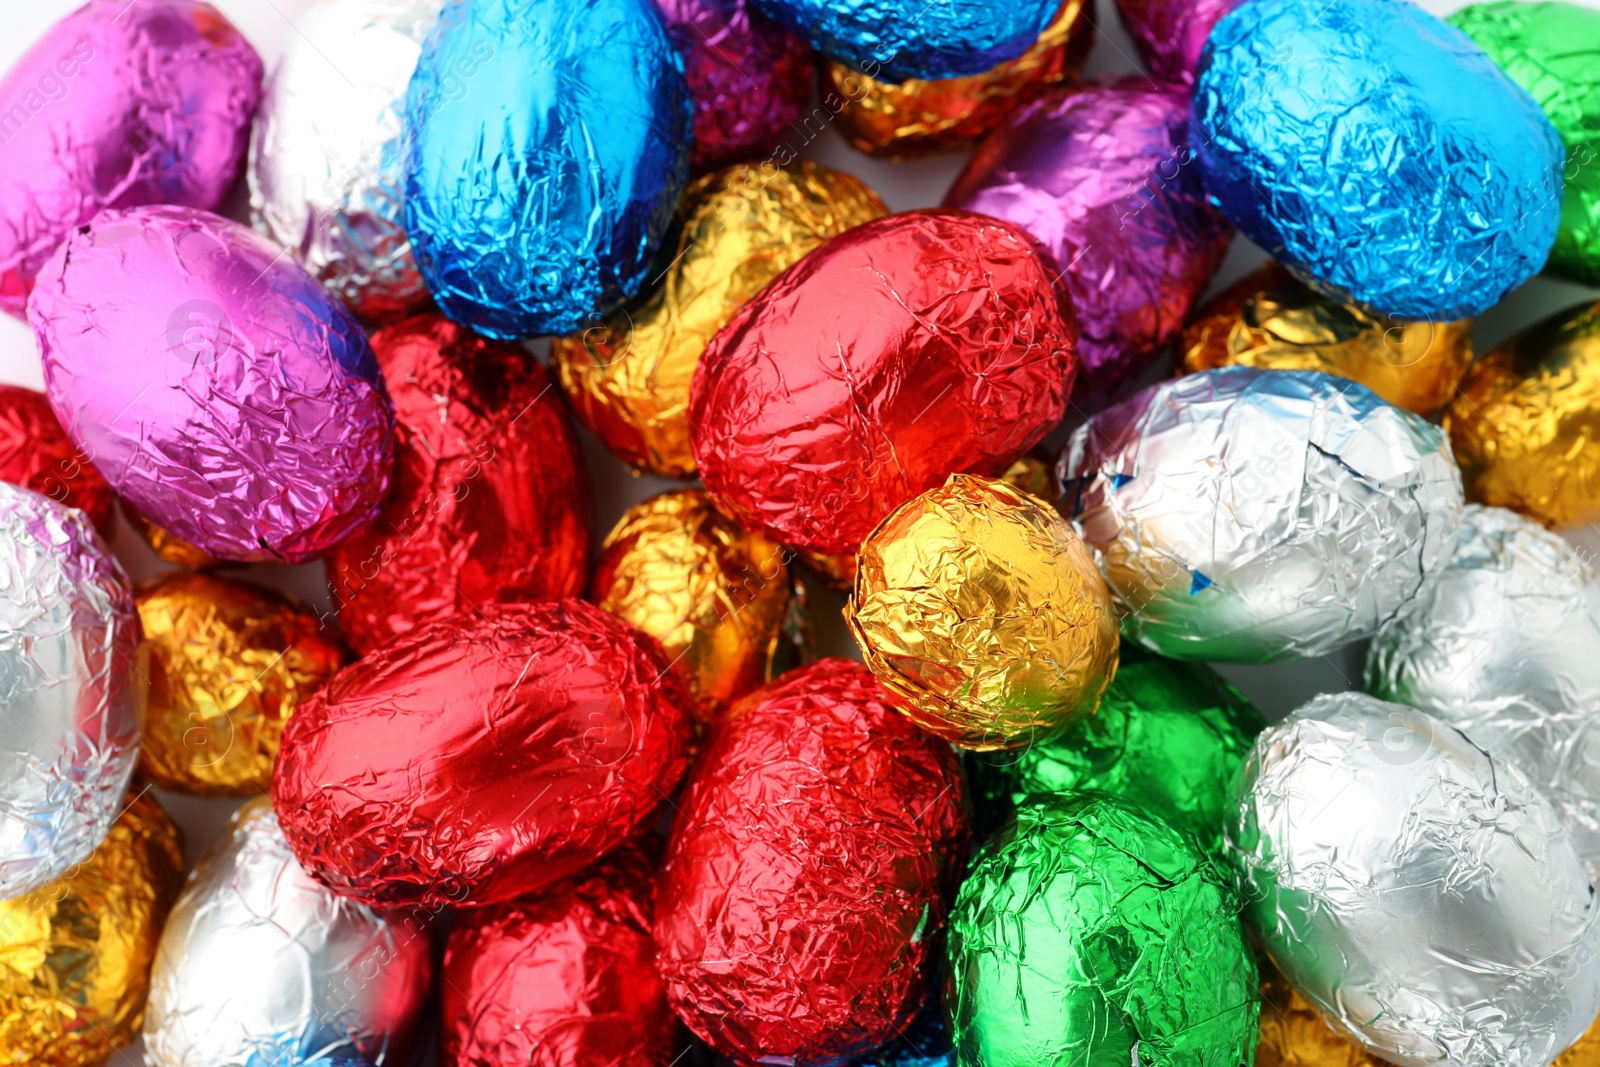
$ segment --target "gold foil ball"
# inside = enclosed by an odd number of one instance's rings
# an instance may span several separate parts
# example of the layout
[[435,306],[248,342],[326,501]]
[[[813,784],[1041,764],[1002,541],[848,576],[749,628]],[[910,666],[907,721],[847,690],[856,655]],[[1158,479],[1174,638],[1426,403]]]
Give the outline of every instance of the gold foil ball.
[[183,847],[179,830],[151,796],[140,795],[120,815],[99,847],[67,876],[25,896],[0,903],[0,1063],[36,1067],[89,1067],[103,1063],[137,1036],[141,1026],[153,960],[163,926],[183,881]]
[[1424,415],[1437,411],[1450,399],[1472,359],[1471,320],[1446,323],[1421,322],[1399,323],[1376,317],[1313,292],[1273,262],[1237,282],[1199,310],[1180,336],[1181,373],[1191,373],[1231,365],[1245,365],[1270,370],[1315,370],[1357,381],[1391,403]]
[[344,662],[343,647],[308,608],[281,594],[252,585],[198,574],[172,573],[144,585],[135,596],[150,655],[150,684],[138,768],[141,777],[166,790],[209,796],[244,795],[268,790],[283,728],[298,705],[328,681]]
[[677,211],[675,255],[648,291],[582,333],[554,340],[550,356],[575,414],[623,461],[667,476],[684,478],[695,471],[686,412],[693,373],[709,340],[768,282],[828,239],[887,213],[877,196],[851,176],[805,160],[781,165],[769,161],[759,164],[740,164],[708,174],[690,185]]
[[1360,1047],[1334,1032],[1322,1019],[1308,1001],[1290,986],[1269,962],[1261,959],[1261,1004],[1258,1045],[1255,1060],[1256,1067],[1389,1067],[1387,1062],[1373,1057]]
[[963,748],[982,750],[1016,747],[1049,739],[1095,711],[1118,665],[1118,623],[1109,592],[1085,544],[1051,506],[1003,481],[958,474],[893,511],[868,537],[858,556],[858,576],[845,616],[868,665],[899,708],[922,728]]
[[130,524],[157,556],[164,561],[194,571],[206,570],[218,566],[222,561],[160,527],[124,502],[123,511]]
[[1469,501],[1512,509],[1554,528],[1580,526],[1600,521],[1600,306],[1600,301],[1557,313],[1495,347],[1471,368],[1444,417]]

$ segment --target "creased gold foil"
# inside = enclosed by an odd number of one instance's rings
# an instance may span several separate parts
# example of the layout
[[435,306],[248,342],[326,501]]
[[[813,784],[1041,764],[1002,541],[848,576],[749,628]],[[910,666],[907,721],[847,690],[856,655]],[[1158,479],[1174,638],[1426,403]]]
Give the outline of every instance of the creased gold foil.
[[1600,1067],[1600,1018],[1598,1018],[1581,1037],[1555,1060],[1551,1067]]
[[205,570],[218,566],[221,561],[195,546],[174,535],[152,522],[124,501],[123,512],[129,522],[159,558],[166,562],[195,571]]

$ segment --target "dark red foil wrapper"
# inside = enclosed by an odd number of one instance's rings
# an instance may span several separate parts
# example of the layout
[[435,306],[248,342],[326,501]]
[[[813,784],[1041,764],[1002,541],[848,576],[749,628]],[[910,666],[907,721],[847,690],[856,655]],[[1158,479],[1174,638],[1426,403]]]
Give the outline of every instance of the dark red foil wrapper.
[[1074,325],[1053,284],[1054,268],[1029,235],[1014,224],[961,211],[933,210],[893,215],[856,227],[815,251],[764,288],[713,338],[693,377],[690,411],[693,450],[705,486],[729,516],[788,545],[822,554],[853,554],[867,533],[896,506],[959,471],[997,476],[1061,420],[1077,368]]
[[498,606],[427,624],[345,668],[296,712],[285,730],[274,778],[273,800],[285,833],[302,867],[335,891],[377,908],[411,904],[433,907],[496,904],[538,891],[582,869],[647,825],[684,772],[689,735],[689,702],[653,641],[592,605],[574,599]]
[[577,596],[585,586],[590,524],[586,477],[571,419],[541,363],[519,347],[491,341],[434,313],[414,317],[375,333],[371,340],[396,410],[396,463],[389,497],[377,523],[340,544],[328,560],[329,583],[346,640],[362,654],[426,622],[486,604]]
[[103,536],[109,533],[115,496],[108,483],[70,440],[43,393],[13,385],[0,385],[0,481],[22,486],[67,506],[82,510]]
[[676,1013],[717,1051],[740,1061],[815,1067],[843,1063],[896,1037],[913,1018],[929,990],[930,973],[940,953],[947,905],[964,864],[969,833],[967,805],[957,760],[949,746],[918,730],[892,707],[871,674],[858,662],[827,658],[788,675],[736,704],[699,761],[682,800],[658,888],[655,927],[657,965]]

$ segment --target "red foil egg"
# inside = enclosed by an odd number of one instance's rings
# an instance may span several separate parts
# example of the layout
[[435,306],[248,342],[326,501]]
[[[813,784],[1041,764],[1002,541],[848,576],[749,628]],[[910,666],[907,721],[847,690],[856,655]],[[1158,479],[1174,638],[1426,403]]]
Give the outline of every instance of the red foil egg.
[[43,393],[13,385],[0,385],[0,480],[27,488],[69,507],[83,510],[102,535],[110,533],[114,495],[108,483],[70,440]]
[[284,730],[272,797],[285,833],[303,867],[334,891],[374,907],[491,905],[532,893],[571,875],[630,838],[649,822],[684,772],[689,735],[689,702],[653,641],[592,605],[576,600],[500,605],[424,625],[344,669],[297,711]]
[[690,409],[693,451],[705,486],[729,516],[788,545],[822,554],[853,554],[867,533],[896,506],[959,471],[997,476],[1061,420],[1076,371],[1075,328],[1054,284],[1055,269],[1023,230],[1012,224],[961,211],[931,210],[889,216],[857,227],[816,250],[763,289],[712,339],[693,379]]
[[844,1062],[890,1040],[907,1026],[929,991],[930,971],[941,949],[947,903],[964,864],[969,830],[966,799],[957,760],[949,746],[918,730],[893,708],[869,672],[858,662],[827,658],[788,675],[736,704],[697,764],[680,806],[658,887],[655,926],[657,965],[676,1013],[715,1049],[739,1061],[810,1067]]
[[362,654],[423,623],[490,603],[578,596],[585,584],[590,524],[585,473],[571,421],[543,366],[521,348],[489,340],[434,313],[416,316],[373,334],[372,343],[396,410],[396,463],[390,493],[378,522],[342,543],[329,557],[328,576],[344,636]]

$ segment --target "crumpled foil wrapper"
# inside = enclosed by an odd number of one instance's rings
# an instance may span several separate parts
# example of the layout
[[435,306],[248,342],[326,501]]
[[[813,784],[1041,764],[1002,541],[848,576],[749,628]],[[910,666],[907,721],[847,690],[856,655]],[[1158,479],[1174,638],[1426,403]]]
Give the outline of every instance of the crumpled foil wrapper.
[[376,516],[388,482],[393,414],[365,335],[350,314],[291,258],[259,234],[226,219],[188,208],[157,206],[103,214],[74,232],[41,274],[28,310],[41,349],[47,393],[70,438],[123,498],[161,527],[211,555],[232,560],[300,562],[318,555]]
[[299,868],[266,798],[249,801],[234,814],[228,833],[199,862],[170,916],[156,956],[144,1033],[147,1063],[154,1067],[251,1067],[351,1059],[359,1055],[380,1064],[407,1065],[417,1045],[431,980],[430,925],[437,913],[420,907],[383,916],[325,889]]
[[861,225],[812,253],[763,289],[714,337],[695,372],[689,412],[693,448],[703,482],[726,515],[789,546],[824,554],[854,554],[867,534],[895,507],[959,471],[998,476],[1060,421],[1077,367],[1072,319],[1051,283],[1054,270],[1026,233],[1009,223],[959,211],[931,210],[894,215]]
[[1372,635],[1449,562],[1463,505],[1460,478],[1442,430],[1414,414],[1386,404],[1360,384],[1318,373],[1231,367],[1162,382],[1099,414],[1073,434],[1061,456],[1062,504],[1095,554],[1123,614],[1123,635],[1172,658],[1267,664],[1319,655]]
[[47,31],[0,79],[0,149],[6,164],[0,175],[0,309],[21,317],[36,276],[70,231],[106,209],[168,202],[212,210],[219,205],[238,175],[245,156],[251,119],[261,94],[262,61],[247,41],[211,4],[189,0],[90,0]]
[[1373,316],[1355,306],[1338,303],[1302,285],[1280,265],[1270,261],[1212,299],[1194,315],[1179,339],[1180,371],[1187,374],[1223,366],[1244,365],[1269,370],[1315,370],[1360,382],[1388,402],[1426,416],[1441,409],[1451,398],[1472,360],[1471,321],[1401,323]]
[[1261,975],[1261,1004],[1259,1034],[1255,1054],[1255,1067],[1392,1067],[1331,1029],[1309,1002],[1285,980],[1266,959],[1257,959]]
[[897,708],[919,727],[962,748],[985,750],[1041,745],[1093,714],[1116,671],[1119,641],[1115,609],[1092,555],[1071,527],[1049,505],[1001,481],[953,474],[943,486],[926,491],[895,510],[870,534],[860,549],[854,591],[845,609],[845,620],[869,667]]
[[1482,504],[1511,508],[1551,527],[1571,527],[1600,522],[1600,302],[1560,311],[1494,347],[1471,366],[1444,418],[1469,499]]
[[1600,1017],[1595,1021],[1581,1037],[1556,1059],[1552,1067],[1596,1067],[1600,1062]]
[[956,758],[950,747],[919,731],[893,709],[866,668],[849,660],[826,659],[793,672],[736,705],[699,760],[680,803],[656,897],[657,964],[675,1012],[718,1052],[741,1061],[820,1067],[846,1062],[896,1037],[923,1005],[940,942],[946,907],[967,855],[968,827],[965,792]]
[[415,310],[429,299],[403,227],[404,169],[404,98],[425,38],[446,0],[331,0],[309,10],[297,22],[286,53],[267,84],[253,132],[248,172],[253,226],[294,253],[312,274],[364,319],[382,319]]
[[586,580],[591,520],[587,477],[572,422],[542,364],[521,347],[490,341],[432,312],[378,330],[371,341],[396,411],[396,455],[392,487],[377,522],[337,546],[328,556],[328,579],[343,635],[362,654],[428,621],[493,603],[580,595]]
[[161,560],[189,570],[202,571],[221,566],[224,562],[175,536],[153,523],[125,501],[121,501],[121,510],[129,525]]
[[1543,1067],[1580,1036],[1600,1012],[1600,906],[1581,858],[1546,800],[1517,768],[1488,756],[1455,728],[1422,712],[1360,693],[1344,692],[1319,696],[1259,737],[1240,780],[1238,810],[1228,829],[1228,846],[1246,903],[1245,913],[1276,967],[1338,1031],[1398,1067],[1426,1067],[1447,1061],[1457,1067]]
[[1192,138],[1209,195],[1237,228],[1324,296],[1397,320],[1450,321],[1480,314],[1543,267],[1555,238],[1561,214],[1563,150],[1556,131],[1527,92],[1510,80],[1465,34],[1409,3],[1378,0],[1265,0],[1241,5],[1215,24],[1202,55],[1195,88]]
[[1257,975],[1231,889],[1188,839],[1125,800],[1091,793],[1068,797],[1037,797],[1021,805],[1011,823],[982,847],[957,897],[950,920],[945,1000],[958,1062],[965,1067],[1074,1067],[1081,1064],[1245,1064],[1256,1039]]
[[139,1034],[152,966],[163,924],[184,880],[182,833],[155,801],[141,792],[126,806],[94,853],[61,879],[15,899],[0,902],[0,1062],[38,1067],[98,1067]]
[[662,253],[674,253],[646,292],[582,332],[552,341],[551,360],[576,415],[622,461],[670,477],[688,477],[695,472],[688,415],[693,374],[710,340],[741,308],[773,279],[832,237],[888,213],[880,198],[852,176],[807,160],[776,166],[738,165],[707,175],[690,186],[678,208],[674,239]]
[[82,509],[102,536],[109,534],[115,497],[105,479],[74,446],[42,393],[15,385],[0,385],[0,480],[34,491],[68,507]]
[[1154,87],[1142,76],[1085,86],[1043,99],[1012,114],[1003,127],[984,141],[946,195],[945,204],[1006,219],[1026,229],[1048,250],[1060,270],[1051,270],[1070,298],[1079,329],[1078,353],[1084,371],[1078,387],[1079,402],[1101,407],[1139,377],[1177,332],[1226,253],[1232,230],[1207,200],[1187,144],[1187,96],[1174,88]]
[[1240,0],[1114,0],[1118,16],[1146,68],[1156,80],[1187,88],[1193,85],[1202,50],[1211,30],[1220,19],[1239,5]]
[[405,228],[426,283],[445,314],[487,336],[508,340],[530,335],[567,333],[590,324],[640,291],[688,176],[692,110],[682,62],[649,0],[451,0],[425,43],[406,97]]
[[137,758],[139,710],[145,687],[139,624],[128,579],[82,512],[0,481],[0,691],[6,695],[0,707],[0,901],[18,897],[58,879],[91,856],[123,806],[124,791]]
[[887,1044],[853,1062],[853,1067],[956,1067],[950,1036],[941,999],[936,988],[910,1023]]

